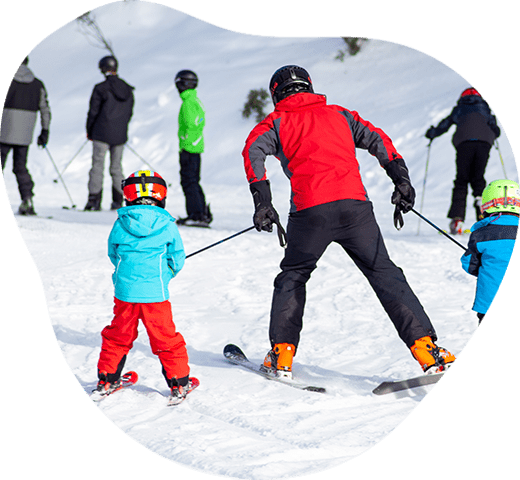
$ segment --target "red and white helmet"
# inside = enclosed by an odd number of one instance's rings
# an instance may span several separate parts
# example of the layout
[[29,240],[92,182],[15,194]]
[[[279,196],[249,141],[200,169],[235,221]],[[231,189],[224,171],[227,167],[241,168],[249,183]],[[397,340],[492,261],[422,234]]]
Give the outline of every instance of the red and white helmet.
[[133,205],[147,202],[142,202],[143,199],[151,199],[158,203],[156,204],[164,209],[167,193],[167,186],[165,181],[158,173],[151,170],[140,170],[133,173],[126,179],[122,181],[122,185],[123,195],[126,201],[127,205]]

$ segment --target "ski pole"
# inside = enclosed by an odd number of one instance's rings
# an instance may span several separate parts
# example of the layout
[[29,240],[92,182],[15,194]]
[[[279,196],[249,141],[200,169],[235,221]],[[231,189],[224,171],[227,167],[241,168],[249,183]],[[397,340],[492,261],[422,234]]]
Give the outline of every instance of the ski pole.
[[[49,149],[45,146],[44,148],[48,155],[58,175],[58,176],[62,183],[65,189],[70,201],[72,206],[71,208],[75,209],[76,207],[69,192],[63,179],[50,153]],[[62,207],[65,208],[69,208],[67,207]]]
[[506,171],[505,166],[501,152],[499,147],[498,140],[495,140],[495,146],[498,152],[499,156],[502,166],[505,178],[508,179],[508,177]]
[[444,235],[460,247],[465,251],[468,250],[462,244],[457,241],[452,237],[429,220],[414,209],[412,207],[411,211],[418,215],[421,219],[425,221],[442,234]]
[[243,230],[223,239],[215,243],[205,247],[201,249],[186,256],[186,259],[204,251],[222,243],[233,238],[249,231],[255,228],[256,227],[252,226],[245,229]]
[[[65,171],[73,161],[79,154],[84,147],[88,142],[88,138],[82,145],[80,148],[67,164],[61,173],[61,175],[63,175]],[[53,183],[58,183],[58,179],[57,178],[53,180],[55,182]]]
[[[126,144],[125,143],[125,147],[126,147],[131,151],[144,163],[152,170],[155,171],[157,170],[148,162],[133,149],[130,145]],[[172,183],[168,183],[168,187],[171,187]]]
[[[423,183],[423,187],[422,191],[421,202],[420,210],[423,211],[423,206],[424,202],[425,192],[427,177],[428,170],[430,157],[431,146],[433,139],[430,139],[430,141],[427,147],[427,155],[425,171]],[[419,220],[417,234],[418,236],[419,234],[421,222]]]

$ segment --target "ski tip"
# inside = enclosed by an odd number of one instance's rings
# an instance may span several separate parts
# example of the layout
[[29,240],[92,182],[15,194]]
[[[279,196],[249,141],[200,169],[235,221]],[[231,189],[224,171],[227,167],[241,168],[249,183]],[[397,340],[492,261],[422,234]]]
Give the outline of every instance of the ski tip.
[[234,354],[238,354],[243,355],[245,356],[241,349],[237,346],[233,344],[229,344],[225,346],[223,352],[224,356],[226,356]]
[[381,395],[385,394],[389,385],[389,382],[384,382],[382,383],[372,390],[372,393],[376,395]]
[[197,388],[200,384],[200,381],[195,377],[190,377],[189,379],[191,383],[191,389]]
[[134,371],[129,371],[122,375],[122,379],[125,381],[133,383],[136,383],[138,380],[138,374]]
[[308,386],[309,387],[305,387],[304,390],[309,391],[320,393],[326,393],[326,389],[324,387]]

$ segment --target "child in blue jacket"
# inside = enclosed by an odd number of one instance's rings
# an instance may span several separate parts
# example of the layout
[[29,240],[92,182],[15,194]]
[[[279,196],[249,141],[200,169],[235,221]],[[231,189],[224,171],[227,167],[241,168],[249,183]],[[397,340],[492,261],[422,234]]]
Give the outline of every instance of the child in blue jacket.
[[468,273],[477,277],[477,283],[476,294],[473,309],[477,314],[480,324],[496,294],[504,276],[512,254],[518,229],[520,209],[520,188],[517,182],[509,180],[497,180],[490,183],[483,192],[481,210],[485,218],[472,225],[467,251],[461,258],[462,266]]
[[158,173],[151,171],[137,171],[123,181],[123,192],[127,206],[118,210],[118,217],[111,231],[108,242],[108,255],[115,268],[112,278],[115,290],[114,318],[111,324],[102,330],[102,346],[98,364],[98,387],[93,393],[101,398],[119,388],[121,374],[127,355],[138,335],[138,324],[141,319],[148,333],[153,353],[159,357],[163,374],[171,391],[169,404],[176,404],[184,400],[191,387],[189,373],[188,357],[184,337],[176,330],[173,320],[168,288],[169,281],[182,269],[185,259],[184,247],[174,218],[164,209],[167,190],[165,182]]

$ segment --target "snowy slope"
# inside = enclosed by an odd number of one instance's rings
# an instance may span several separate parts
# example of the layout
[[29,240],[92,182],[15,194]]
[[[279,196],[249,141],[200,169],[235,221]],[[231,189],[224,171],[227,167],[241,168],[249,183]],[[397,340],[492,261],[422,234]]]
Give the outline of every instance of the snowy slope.
[[[161,457],[149,456],[163,468],[160,457],[176,462],[164,468],[186,472],[192,479],[214,474],[247,479],[283,478],[294,475],[318,476],[325,469],[344,475],[358,459],[369,459],[381,442],[406,418],[415,418],[418,407],[440,398],[443,384],[465,384],[464,378],[455,377],[464,360],[434,389],[430,388],[388,398],[373,397],[370,389],[386,378],[403,378],[421,371],[397,336],[366,282],[339,248],[331,245],[310,282],[303,336],[294,374],[315,384],[327,386],[331,394],[323,396],[270,383],[226,363],[220,352],[228,341],[241,344],[252,359],[260,362],[268,348],[267,329],[272,284],[282,253],[275,236],[250,232],[188,260],[184,271],[170,285],[176,324],[187,340],[193,374],[201,380],[201,387],[181,406],[173,411],[164,406],[167,391],[157,359],[151,354],[144,330],[128,358],[127,367],[139,371],[140,383],[95,407],[83,393],[94,388],[101,329],[110,321],[112,304],[111,264],[106,256],[106,239],[116,215],[112,212],[90,213],[61,209],[70,202],[62,185],[52,182],[57,175],[47,155],[32,145],[29,165],[36,183],[36,207],[42,218],[11,218],[6,207],[6,221],[12,221],[14,237],[19,232],[38,271],[41,287],[36,285],[35,300],[43,292],[52,328],[44,331],[46,349],[57,355],[55,336],[70,372],[78,409],[63,414],[73,423],[81,416],[92,416],[92,428],[110,430],[106,448],[121,444],[126,453],[125,434]],[[342,63],[333,60],[342,42],[337,38],[275,38],[233,33],[157,4],[130,2],[109,5],[95,12],[101,26],[112,42],[121,64],[120,75],[136,87],[136,108],[130,131],[130,145],[172,184],[167,209],[175,216],[184,212],[177,171],[176,117],[180,101],[171,81],[177,70],[192,67],[201,77],[199,92],[208,113],[206,152],[203,156],[203,185],[216,219],[210,231],[181,230],[187,254],[251,225],[252,204],[242,169],[240,151],[253,122],[242,119],[240,112],[249,89],[266,87],[273,70],[286,63],[300,63],[310,71],[317,91],[326,93],[330,102],[346,105],[387,132],[406,159],[416,188],[421,194],[426,156],[425,129],[445,116],[469,82],[431,57],[395,43],[372,41],[361,54]],[[404,231],[396,232],[391,221],[391,183],[372,156],[359,152],[362,174],[393,260],[400,265],[434,322],[442,344],[458,355],[472,337],[494,336],[486,324],[477,331],[472,305],[475,282],[460,267],[461,250],[423,223],[409,213]],[[92,86],[101,80],[96,63],[104,53],[88,44],[72,22],[35,46],[29,65],[48,87],[53,117],[49,150],[61,169],[83,143],[85,115]],[[454,169],[450,132],[433,143],[423,214],[444,227]],[[63,176],[78,210],[85,204],[90,152],[88,144]],[[288,184],[274,158],[267,162],[276,207],[283,217],[288,211]],[[510,177],[519,180],[511,149],[504,133],[499,144]],[[8,166],[5,175],[6,200],[16,211],[19,201],[14,178]],[[503,177],[498,152],[492,151],[487,179]],[[128,174],[144,165],[127,149],[123,163]],[[519,318],[517,304],[500,315],[506,326]],[[499,398],[502,408],[511,404],[504,396]],[[49,384],[60,383],[50,372]],[[30,260],[26,270],[37,275]],[[445,393],[457,406],[457,398]],[[104,207],[111,201],[107,192]]]

